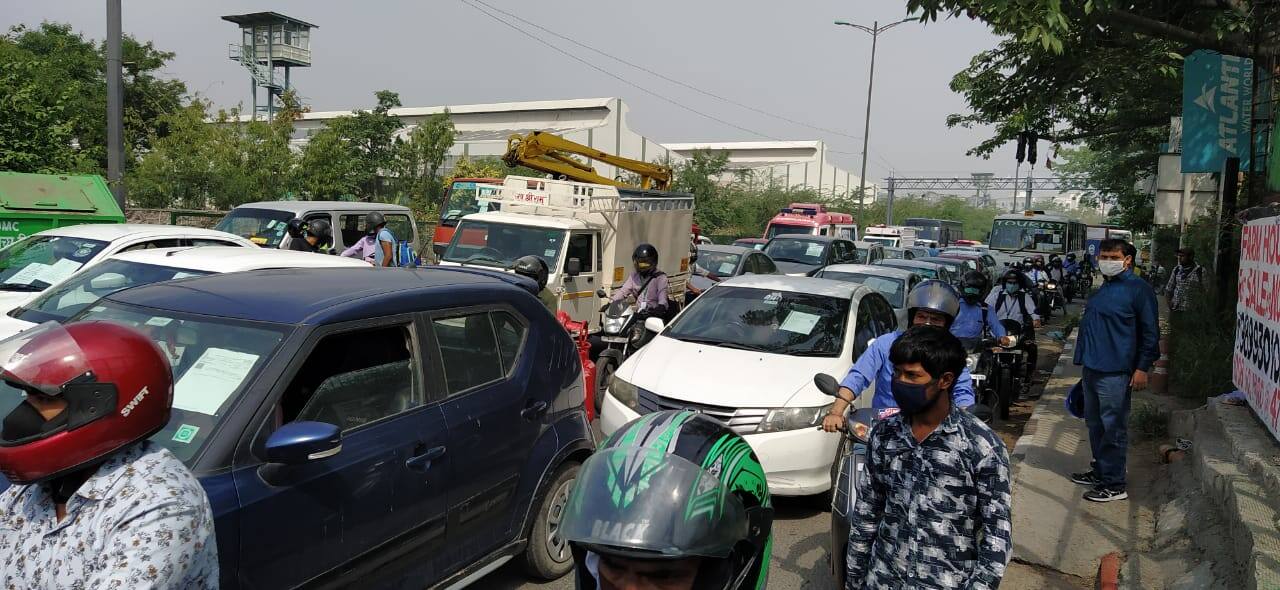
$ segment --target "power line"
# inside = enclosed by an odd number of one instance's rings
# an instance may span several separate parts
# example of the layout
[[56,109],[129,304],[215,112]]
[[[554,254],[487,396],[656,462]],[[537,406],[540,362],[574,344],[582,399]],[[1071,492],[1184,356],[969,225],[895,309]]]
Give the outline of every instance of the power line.
[[857,140],[858,136],[803,122],[780,115],[707,91],[688,83],[672,78],[654,70],[619,57],[581,42],[538,24],[527,20],[515,14],[493,6],[482,0],[471,0],[481,5],[577,46],[682,87],[704,95],[759,114],[816,131]]

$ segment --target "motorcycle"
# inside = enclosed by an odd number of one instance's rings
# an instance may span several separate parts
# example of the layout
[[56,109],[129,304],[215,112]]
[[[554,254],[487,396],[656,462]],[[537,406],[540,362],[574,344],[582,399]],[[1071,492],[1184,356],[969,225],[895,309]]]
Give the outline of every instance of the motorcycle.
[[[996,379],[992,379],[994,366],[994,358],[992,350],[997,344],[993,338],[966,338],[961,340],[967,354],[966,361],[966,367],[970,374],[976,403],[985,408],[1001,408],[1001,391]],[[986,414],[978,417],[989,424],[994,424],[994,415],[990,413]]]
[[1065,316],[1065,302],[1059,288],[1059,283],[1055,281],[1046,279],[1040,279],[1037,284],[1037,305],[1039,309],[1038,313],[1046,322],[1050,320],[1055,309],[1063,310]]
[[[600,340],[604,346],[596,359],[595,384],[595,410],[598,415],[603,398],[615,371],[629,355],[647,343],[649,335],[643,324],[644,315],[640,313],[635,303],[623,300],[608,303],[602,310]],[[608,296],[601,289],[597,294],[602,298]]]
[[1015,320],[1005,319],[1000,322],[1009,335],[1014,337],[1014,344],[1010,347],[1001,347],[993,352],[994,361],[993,380],[998,384],[997,390],[1002,392],[1000,396],[1000,405],[996,407],[1001,419],[1008,419],[1011,405],[1028,391],[1030,384],[1026,377],[1026,361],[1024,355],[1028,354],[1027,348],[1035,346],[1034,337],[1028,338],[1021,323]]
[[1066,274],[1063,284],[1063,293],[1067,303],[1071,303],[1076,296],[1080,293],[1079,289],[1080,279],[1078,270],[1072,270]]

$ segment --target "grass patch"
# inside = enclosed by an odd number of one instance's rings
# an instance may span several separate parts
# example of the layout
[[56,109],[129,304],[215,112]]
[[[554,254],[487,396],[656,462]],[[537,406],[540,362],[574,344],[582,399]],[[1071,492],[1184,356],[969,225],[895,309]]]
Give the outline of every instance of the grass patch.
[[1168,430],[1168,415],[1164,413],[1154,404],[1142,400],[1134,403],[1131,409],[1129,419],[1129,431],[1141,438],[1161,438],[1167,436]]

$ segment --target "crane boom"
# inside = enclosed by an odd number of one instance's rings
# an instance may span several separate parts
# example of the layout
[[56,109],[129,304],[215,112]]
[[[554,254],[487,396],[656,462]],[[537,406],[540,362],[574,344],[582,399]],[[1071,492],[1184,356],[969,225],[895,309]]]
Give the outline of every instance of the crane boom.
[[623,187],[629,187],[627,183],[602,176],[590,165],[571,158],[570,153],[608,164],[639,175],[641,189],[667,190],[672,180],[672,170],[668,167],[614,155],[563,138],[547,132],[535,131],[525,135],[514,134],[508,138],[508,148],[502,159],[509,167],[521,165],[575,181]]

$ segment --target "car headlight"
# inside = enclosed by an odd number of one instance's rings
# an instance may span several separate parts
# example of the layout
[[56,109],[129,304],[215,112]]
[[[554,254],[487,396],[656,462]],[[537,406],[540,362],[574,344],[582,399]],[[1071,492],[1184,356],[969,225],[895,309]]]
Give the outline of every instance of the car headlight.
[[636,386],[616,376],[616,372],[611,381],[608,389],[608,393],[621,403],[634,410],[638,408],[637,390]]
[[815,407],[782,408],[770,409],[755,431],[758,433],[777,432],[802,429],[820,424],[823,418],[832,408],[832,404]]

